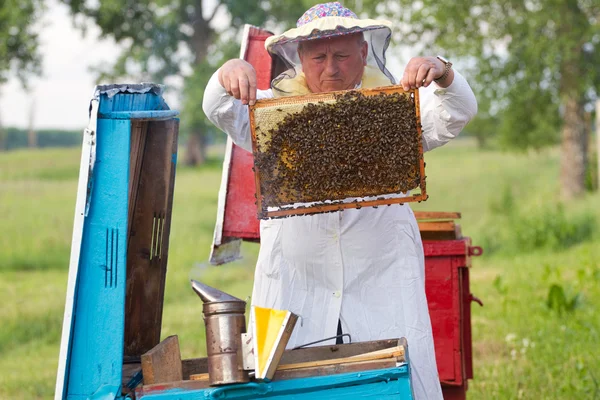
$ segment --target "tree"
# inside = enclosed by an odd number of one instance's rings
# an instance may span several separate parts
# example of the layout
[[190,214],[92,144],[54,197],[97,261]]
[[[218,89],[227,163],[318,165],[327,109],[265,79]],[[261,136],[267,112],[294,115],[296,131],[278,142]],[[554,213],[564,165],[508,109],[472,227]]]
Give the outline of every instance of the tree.
[[584,114],[600,91],[600,3],[596,0],[481,0],[473,3],[449,0],[423,0],[419,2],[400,0],[386,3],[385,12],[401,22],[397,35],[405,43],[445,52],[462,61],[473,78],[471,82],[481,103],[489,105],[489,115],[499,121],[499,134],[504,145],[519,149],[536,148],[561,140],[561,193],[566,200],[583,195],[587,160],[587,143]]
[[188,163],[195,164],[203,161],[206,132],[212,128],[203,115],[201,104],[204,88],[212,73],[225,59],[237,57],[239,53],[239,32],[245,23],[261,26],[268,26],[283,29],[290,27],[296,20],[313,3],[308,1],[263,1],[258,3],[238,0],[216,0],[212,2],[204,0],[105,0],[101,1],[63,0],[70,8],[74,16],[90,17],[100,28],[103,36],[109,36],[126,46],[114,65],[108,70],[100,71],[102,76],[114,78],[126,76],[132,76],[140,80],[151,80],[162,82],[169,77],[177,76],[184,77],[182,129],[189,134],[190,143],[199,147],[189,146]]
[[[0,86],[6,82],[11,74],[15,74],[25,87],[29,77],[41,73],[41,59],[38,49],[38,36],[34,29],[34,25],[43,10],[43,4],[41,0],[0,0]],[[0,122],[0,150],[3,150],[4,131]]]

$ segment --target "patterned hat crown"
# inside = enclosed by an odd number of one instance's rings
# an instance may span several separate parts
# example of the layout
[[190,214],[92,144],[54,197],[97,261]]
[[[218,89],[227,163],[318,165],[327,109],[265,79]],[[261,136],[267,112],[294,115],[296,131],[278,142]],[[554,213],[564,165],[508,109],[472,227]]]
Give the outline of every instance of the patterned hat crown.
[[332,2],[328,3],[318,4],[309,9],[298,19],[297,23],[297,27],[302,26],[319,18],[336,16],[334,17],[341,17],[352,18],[357,19],[357,15],[349,9],[344,7],[341,3],[337,2]]

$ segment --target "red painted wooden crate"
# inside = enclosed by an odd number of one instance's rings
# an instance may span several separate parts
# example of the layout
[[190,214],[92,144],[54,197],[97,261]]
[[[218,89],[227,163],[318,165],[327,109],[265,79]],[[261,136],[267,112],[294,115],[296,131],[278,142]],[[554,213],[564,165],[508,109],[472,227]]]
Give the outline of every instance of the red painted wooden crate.
[[481,248],[471,246],[470,237],[456,240],[424,241],[426,290],[434,338],[438,371],[442,385],[445,399],[464,399],[467,386],[467,379],[473,379],[472,341],[471,330],[471,301],[480,301],[470,294],[469,275],[469,269],[471,265],[471,256],[481,254]]

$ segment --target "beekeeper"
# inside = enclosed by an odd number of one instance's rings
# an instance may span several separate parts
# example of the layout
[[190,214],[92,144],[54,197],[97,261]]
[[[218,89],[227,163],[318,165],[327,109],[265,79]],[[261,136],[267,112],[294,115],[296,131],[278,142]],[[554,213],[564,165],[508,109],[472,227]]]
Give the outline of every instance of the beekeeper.
[[[406,337],[409,345],[413,388],[417,399],[443,399],[435,359],[432,331],[425,292],[424,257],[418,225],[409,205],[394,205],[388,207],[352,209],[331,213],[260,221],[261,246],[256,268],[252,303],[259,306],[293,311],[300,317],[288,348],[348,332],[354,342]],[[350,10],[337,3],[318,4],[304,13],[294,29],[267,39],[265,45],[269,53],[280,56],[290,68],[272,81],[270,90],[256,90],[256,71],[245,61],[237,59],[227,61],[210,79],[205,92],[202,108],[210,120],[239,146],[251,152],[251,138],[247,106],[259,99],[359,88],[366,88],[396,84],[396,79],[385,67],[385,54],[391,35],[391,23],[383,20],[360,19]],[[439,147],[458,135],[477,110],[476,99],[468,84],[446,59],[439,57],[413,57],[405,68],[400,84],[406,89],[419,88],[424,151]]]

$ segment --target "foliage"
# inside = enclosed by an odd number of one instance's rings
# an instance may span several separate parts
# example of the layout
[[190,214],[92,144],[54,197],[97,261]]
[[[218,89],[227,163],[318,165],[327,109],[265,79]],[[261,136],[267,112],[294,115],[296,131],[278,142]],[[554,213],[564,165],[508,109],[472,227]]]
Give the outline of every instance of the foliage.
[[497,217],[496,226],[508,226],[512,229],[508,232],[498,227],[499,232],[492,228],[485,234],[486,249],[491,252],[500,251],[507,253],[515,252],[532,251],[543,249],[555,249],[566,248],[591,239],[597,228],[597,221],[595,215],[589,211],[585,211],[578,213],[566,213],[564,205],[549,202],[540,207],[524,210],[515,199],[511,187],[507,184],[499,197],[490,203],[490,212]]
[[594,151],[594,152],[590,154],[589,159],[588,167],[586,171],[586,180],[585,182],[586,190],[590,192],[596,191],[599,189],[600,183],[598,180],[599,175],[598,166],[598,153]]
[[38,51],[38,35],[33,27],[42,13],[44,4],[42,0],[0,0],[0,85],[8,79],[9,74],[13,73],[25,84],[29,76],[40,73],[40,55]]
[[[36,131],[37,139],[37,147],[43,148],[46,147],[62,147],[81,146],[82,134],[78,129],[77,131],[56,129],[42,129]],[[5,134],[3,142],[0,143],[0,151],[5,150],[12,150],[20,148],[28,147],[28,133],[26,129],[10,128],[5,128]]]
[[388,2],[385,11],[403,24],[396,34],[405,43],[424,48],[429,52],[442,50],[461,60],[469,76],[480,103],[489,106],[489,111],[478,118],[499,118],[497,129],[504,145],[517,149],[536,148],[556,143],[566,94],[576,91],[578,99],[589,102],[596,97],[600,89],[600,71],[596,67],[600,62],[600,7],[597,2],[589,0],[544,0],[511,2],[492,0],[465,2],[426,0],[419,2],[403,0],[398,2]]
[[476,117],[466,126],[461,134],[463,136],[473,136],[477,141],[478,148],[482,149],[493,148],[497,147],[498,137],[498,127],[500,124],[500,120],[498,116],[490,113],[491,105],[489,99],[481,98],[478,101],[478,112]]
[[218,1],[213,9],[207,9],[210,2],[199,0],[180,0],[175,2],[162,0],[104,0],[100,2],[81,0],[63,0],[70,8],[74,15],[90,17],[100,28],[103,36],[109,36],[125,46],[115,64],[107,70],[97,70],[104,79],[114,79],[118,77],[129,76],[139,80],[164,82],[169,77],[183,77],[182,133],[202,135],[214,130],[201,111],[203,91],[211,75],[225,60],[239,57],[239,33],[245,24],[276,27],[280,29],[290,27],[312,2],[306,1],[263,1],[259,3],[233,0]]
[[580,292],[568,298],[562,285],[556,284],[552,284],[549,289],[546,303],[548,308],[556,312],[560,315],[564,312],[572,313],[581,305],[583,298],[582,294]]

